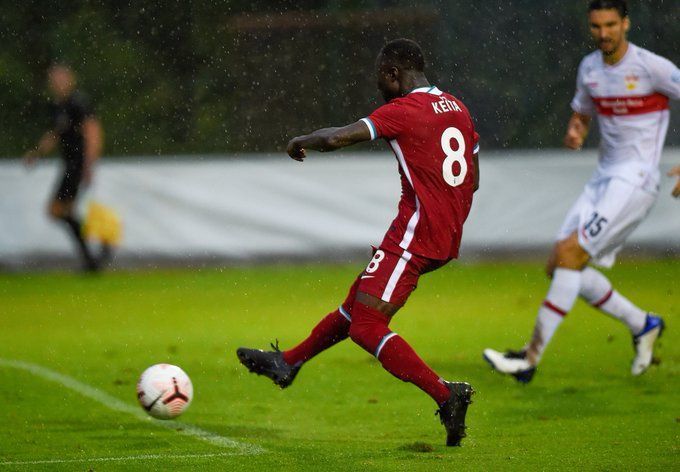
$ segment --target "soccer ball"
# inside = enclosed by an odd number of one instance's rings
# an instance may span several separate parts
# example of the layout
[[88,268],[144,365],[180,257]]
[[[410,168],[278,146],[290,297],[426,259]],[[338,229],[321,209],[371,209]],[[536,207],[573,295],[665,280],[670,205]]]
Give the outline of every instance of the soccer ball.
[[168,364],[157,364],[150,367],[143,372],[137,384],[137,396],[141,405],[148,414],[157,419],[171,419],[177,417],[187,409],[193,398],[193,388],[191,380],[181,368]]

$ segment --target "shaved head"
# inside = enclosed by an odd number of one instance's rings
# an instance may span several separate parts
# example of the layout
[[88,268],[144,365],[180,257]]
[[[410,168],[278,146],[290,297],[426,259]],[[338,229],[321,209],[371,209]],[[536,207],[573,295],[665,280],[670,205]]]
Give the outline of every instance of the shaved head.
[[429,84],[424,74],[424,68],[425,64],[422,50],[416,41],[402,38],[391,41],[383,46],[376,60],[377,84],[386,102],[398,97],[403,96],[415,87]]
[[378,62],[382,65],[390,67],[393,66],[403,70],[411,70],[423,73],[425,65],[422,49],[415,41],[403,38],[388,42],[380,51]]

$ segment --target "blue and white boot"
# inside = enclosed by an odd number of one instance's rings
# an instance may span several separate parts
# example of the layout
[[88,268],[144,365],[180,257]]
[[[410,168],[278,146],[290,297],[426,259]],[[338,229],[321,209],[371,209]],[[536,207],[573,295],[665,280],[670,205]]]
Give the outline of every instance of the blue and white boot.
[[632,375],[638,376],[644,373],[649,367],[652,361],[655,341],[662,336],[665,325],[663,320],[660,316],[649,313],[647,313],[645,325],[641,332],[633,337],[633,343],[636,354],[633,360],[631,370]]

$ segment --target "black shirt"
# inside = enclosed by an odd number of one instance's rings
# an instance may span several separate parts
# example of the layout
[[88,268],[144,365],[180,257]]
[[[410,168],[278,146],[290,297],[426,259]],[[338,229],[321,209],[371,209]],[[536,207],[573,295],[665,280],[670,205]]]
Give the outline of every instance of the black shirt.
[[75,90],[65,101],[58,103],[54,102],[50,104],[53,123],[53,130],[58,135],[63,159],[65,160],[66,164],[82,164],[84,157],[84,140],[82,130],[82,125],[86,118],[93,116],[93,110],[88,98],[82,92]]

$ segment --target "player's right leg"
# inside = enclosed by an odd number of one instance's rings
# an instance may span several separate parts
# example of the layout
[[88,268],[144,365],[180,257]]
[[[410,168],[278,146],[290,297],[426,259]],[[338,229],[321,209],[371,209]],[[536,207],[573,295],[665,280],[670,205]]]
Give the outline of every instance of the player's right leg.
[[556,266],[548,268],[552,273],[552,281],[546,297],[539,308],[533,332],[529,342],[521,351],[509,351],[504,353],[490,349],[485,349],[482,356],[496,371],[515,377],[519,382],[528,383],[533,377],[537,366],[545,350],[557,329],[567,314],[572,308],[578,296],[581,285],[581,270],[587,263],[590,256],[580,245],[576,233],[572,233],[569,237],[557,243],[554,248],[550,260]]
[[258,375],[263,375],[271,379],[277,385],[283,389],[291,385],[302,365],[291,365],[286,362],[283,357],[283,352],[279,349],[277,340],[276,344],[271,344],[272,350],[270,351],[242,347],[237,349],[237,356],[239,360],[249,371]]
[[267,351],[242,347],[237,350],[237,355],[241,363],[254,373],[268,377],[277,385],[283,388],[289,387],[303,364],[320,353],[348,337],[352,307],[361,277],[357,277],[345,300],[338,309],[330,313],[315,326],[309,336],[293,348],[285,351],[279,351],[278,344],[272,345],[273,351]]

